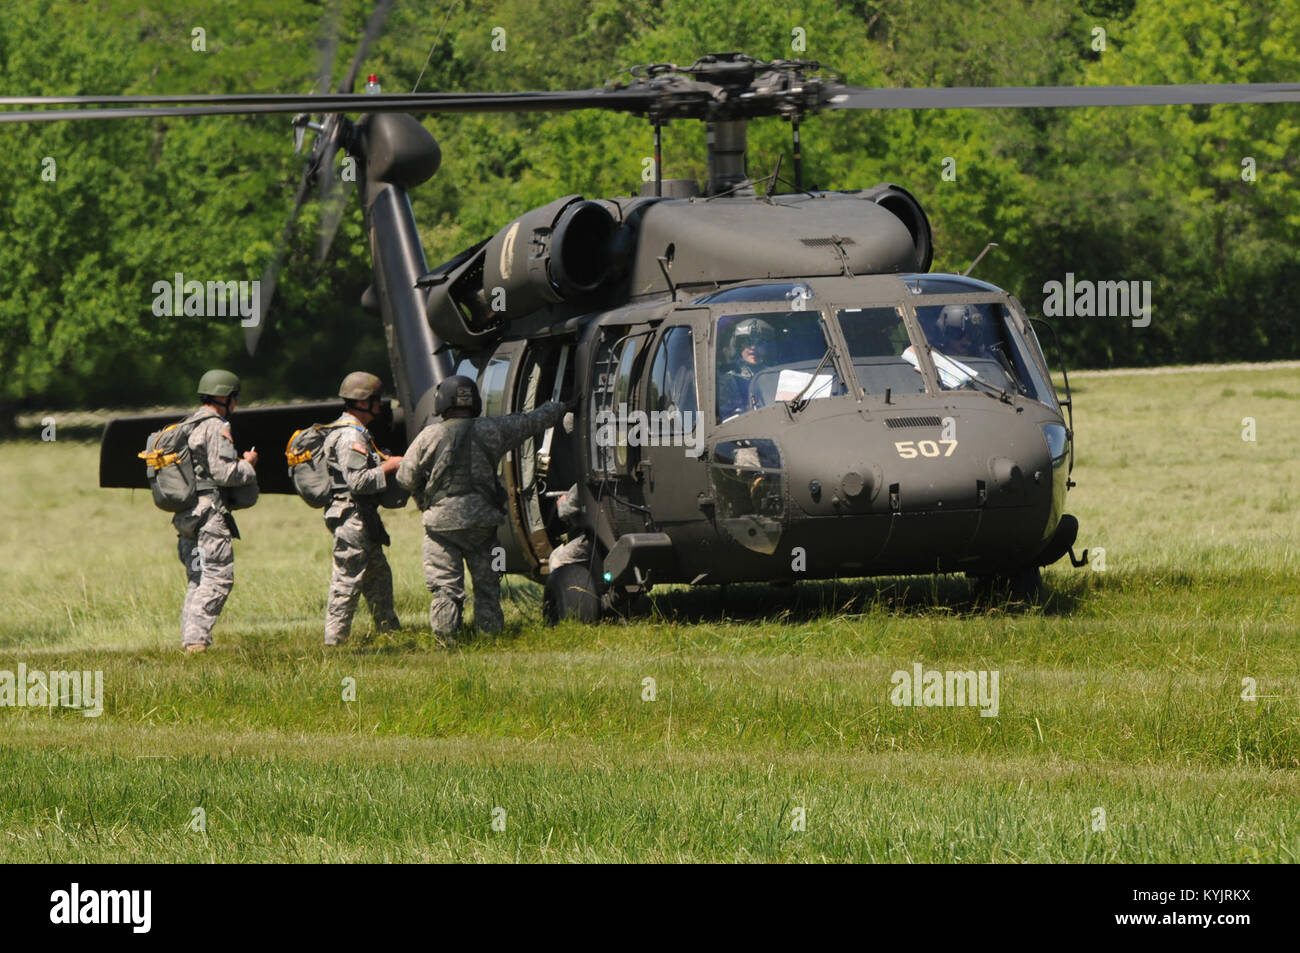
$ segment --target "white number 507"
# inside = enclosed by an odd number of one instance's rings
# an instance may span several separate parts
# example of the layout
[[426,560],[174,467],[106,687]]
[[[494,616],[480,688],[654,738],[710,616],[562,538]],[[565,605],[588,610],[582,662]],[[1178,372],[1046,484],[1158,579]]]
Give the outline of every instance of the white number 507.
[[[895,442],[895,447],[900,457],[904,459],[911,459],[921,456],[928,457],[951,456],[958,444],[957,440],[922,440],[918,441],[901,441]],[[946,449],[941,453],[939,444],[946,445]]]

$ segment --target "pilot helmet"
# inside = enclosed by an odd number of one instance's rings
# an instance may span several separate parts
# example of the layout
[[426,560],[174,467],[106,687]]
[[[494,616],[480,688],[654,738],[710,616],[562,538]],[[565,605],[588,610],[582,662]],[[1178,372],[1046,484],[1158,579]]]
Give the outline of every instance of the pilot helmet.
[[951,304],[943,308],[938,319],[938,328],[947,338],[960,337],[978,338],[983,330],[984,322],[983,316],[975,306],[968,304]]
[[745,348],[753,346],[772,345],[776,338],[775,331],[769,323],[760,318],[753,317],[744,319],[737,324],[733,332],[731,342],[736,360],[740,358]]

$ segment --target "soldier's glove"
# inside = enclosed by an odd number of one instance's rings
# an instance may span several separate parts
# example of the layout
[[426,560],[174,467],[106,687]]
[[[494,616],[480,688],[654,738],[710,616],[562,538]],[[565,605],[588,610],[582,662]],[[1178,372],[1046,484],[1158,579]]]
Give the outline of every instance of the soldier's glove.
[[579,405],[580,401],[580,396],[576,394],[567,399],[567,401],[563,402],[563,408],[567,411],[575,411]]

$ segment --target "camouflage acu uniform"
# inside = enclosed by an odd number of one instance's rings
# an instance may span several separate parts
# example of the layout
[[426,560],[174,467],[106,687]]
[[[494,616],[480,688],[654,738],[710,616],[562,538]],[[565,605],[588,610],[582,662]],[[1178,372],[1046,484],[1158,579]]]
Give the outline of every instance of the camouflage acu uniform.
[[429,616],[434,634],[448,636],[460,627],[465,597],[464,568],[467,564],[473,581],[475,624],[485,632],[498,632],[505,626],[499,599],[499,575],[492,565],[497,526],[505,520],[505,495],[497,479],[498,462],[504,454],[528,438],[556,425],[564,414],[564,405],[552,400],[530,413],[490,418],[450,418],[436,421],[421,431],[407,451],[397,472],[398,483],[413,493],[423,512],[423,561],[426,584],[433,595]]
[[576,483],[557,500],[557,515],[570,529],[568,541],[551,552],[548,558],[548,568],[551,573],[565,565],[588,562],[591,557],[590,542],[585,532],[577,531],[577,519],[581,512],[578,487]]
[[387,477],[380,467],[381,459],[368,430],[351,413],[344,413],[332,426],[323,447],[332,482],[332,498],[324,513],[326,527],[334,534],[333,565],[326,615],[324,640],[326,645],[339,645],[347,640],[358,599],[363,594],[376,625],[381,630],[398,628],[400,624],[394,609],[392,574],[382,547],[390,542],[378,512],[378,497],[387,487]]
[[239,458],[226,420],[210,410],[202,409],[186,420],[201,420],[189,434],[188,443],[198,485],[198,499],[191,509],[174,514],[172,522],[178,534],[178,555],[186,570],[188,583],[181,619],[183,645],[210,645],[212,629],[233,587],[233,539],[238,537],[238,531],[222,497],[220,488],[246,485],[257,480],[253,465]]

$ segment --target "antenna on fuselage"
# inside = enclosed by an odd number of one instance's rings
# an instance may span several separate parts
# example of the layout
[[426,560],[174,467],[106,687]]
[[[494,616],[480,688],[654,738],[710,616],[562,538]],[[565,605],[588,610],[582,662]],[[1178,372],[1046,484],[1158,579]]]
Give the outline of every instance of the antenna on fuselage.
[[962,276],[969,276],[976,266],[989,250],[1000,246],[995,242],[989,242],[974,260],[971,264],[962,274]]

